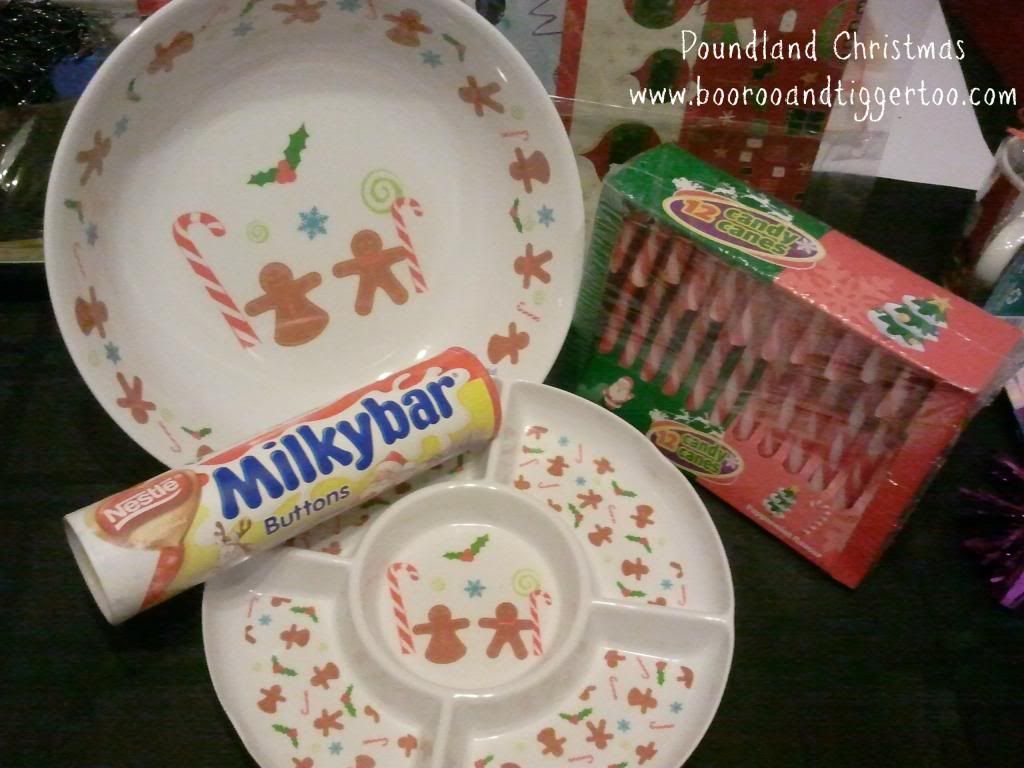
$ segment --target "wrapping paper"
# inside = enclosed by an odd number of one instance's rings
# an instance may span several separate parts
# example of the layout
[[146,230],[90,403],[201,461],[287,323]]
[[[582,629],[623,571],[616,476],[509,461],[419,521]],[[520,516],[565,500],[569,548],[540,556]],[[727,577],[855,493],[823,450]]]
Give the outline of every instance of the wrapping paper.
[[602,194],[580,300],[558,374],[579,394],[616,412],[643,432],[682,470],[848,586],[856,586],[876,559],[969,417],[994,394],[1021,361],[1021,332],[808,216],[703,163],[678,148],[666,145],[649,151],[609,176]]
[[487,442],[496,434],[500,424],[500,408],[496,385],[478,359],[466,350],[452,349],[279,426],[190,467],[176,469],[68,515],[64,520],[69,542],[84,577],[104,616],[114,624],[193,586],[254,553],[283,542],[411,477],[419,471]]

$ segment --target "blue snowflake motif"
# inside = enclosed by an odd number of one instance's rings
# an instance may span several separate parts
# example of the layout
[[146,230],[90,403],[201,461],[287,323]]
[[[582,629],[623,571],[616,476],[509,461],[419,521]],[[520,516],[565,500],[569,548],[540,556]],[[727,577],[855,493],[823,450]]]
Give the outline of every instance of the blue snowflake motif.
[[442,64],[442,59],[439,54],[431,50],[427,50],[420,54],[424,64],[428,65],[432,68],[436,68]]
[[342,746],[340,742],[335,741],[329,745],[328,750],[332,755],[338,755],[342,750]]
[[328,234],[324,224],[329,217],[320,213],[315,205],[310,211],[305,213],[301,212],[299,214],[301,222],[297,230],[306,233],[309,239],[313,240],[320,234]]
[[624,719],[620,719],[617,724],[617,730],[623,733],[630,731],[631,727],[630,722]]
[[270,615],[264,614],[260,616],[258,622],[263,626],[267,626],[272,622]]
[[570,445],[570,440],[567,436],[563,436],[558,439],[558,444],[563,447]]
[[85,227],[85,236],[88,243],[91,246],[95,245],[99,237],[97,225],[91,222]]
[[253,31],[254,27],[252,23],[246,20],[242,20],[238,25],[233,28],[232,32],[235,37],[245,37],[249,32]]
[[353,13],[359,10],[362,6],[362,0],[338,0],[337,5],[340,10]]
[[538,222],[546,227],[548,227],[556,221],[553,209],[544,204],[537,212]]
[[665,590],[669,590],[673,588],[674,584],[671,580],[665,579],[660,582],[661,589]]
[[127,130],[130,121],[127,116],[123,116],[115,122],[113,130],[114,136],[119,137],[123,135]]
[[482,597],[483,592],[486,588],[481,582],[480,580],[469,580],[464,590],[470,598],[477,597]]
[[674,714],[678,714],[683,710],[683,706],[680,702],[676,701],[670,705],[670,709]]
[[117,346],[111,342],[109,342],[105,344],[106,358],[116,365],[122,360]]
[[577,477],[575,482],[577,486],[582,486],[586,485],[586,478],[580,476],[578,477]]

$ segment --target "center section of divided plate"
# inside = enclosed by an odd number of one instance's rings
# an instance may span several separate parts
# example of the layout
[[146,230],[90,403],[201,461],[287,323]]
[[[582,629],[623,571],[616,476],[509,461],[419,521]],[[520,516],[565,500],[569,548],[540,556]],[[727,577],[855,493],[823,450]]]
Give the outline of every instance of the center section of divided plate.
[[378,620],[386,624],[395,622],[395,594],[401,595],[403,579],[410,634],[406,634],[397,623],[392,651],[403,665],[429,681],[468,690],[497,686],[519,677],[542,660],[546,645],[558,637],[558,612],[551,609],[561,594],[549,563],[531,542],[506,527],[468,523],[452,523],[426,532],[400,551],[398,562],[418,568],[419,582],[408,580],[408,571],[399,572],[397,581],[389,578],[385,588],[379,591]]
[[469,484],[427,488],[407,497],[386,512],[368,535],[356,564],[357,616],[363,621],[373,653],[391,674],[409,680],[409,676],[457,691],[493,689],[523,677],[563,647],[579,612],[586,580],[580,555],[561,525],[538,506],[505,488]]

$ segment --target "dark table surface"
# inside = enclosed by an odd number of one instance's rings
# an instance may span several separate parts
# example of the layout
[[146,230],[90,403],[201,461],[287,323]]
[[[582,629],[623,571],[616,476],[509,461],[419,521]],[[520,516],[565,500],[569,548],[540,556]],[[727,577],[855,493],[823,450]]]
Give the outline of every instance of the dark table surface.
[[[846,766],[955,768],[1024,766],[1024,618],[1004,612],[990,600],[984,580],[961,551],[962,524],[957,518],[956,487],[976,483],[993,450],[1020,450],[1007,403],[999,399],[972,424],[880,565],[856,592],[840,586],[740,516],[703,492],[729,555],[736,592],[736,650],[730,680],[719,713],[689,765],[770,768],[842,768]],[[163,468],[120,432],[90,395],[69,359],[52,318],[39,267],[0,271],[0,538],[6,545],[0,564],[0,765],[20,768],[124,766],[253,766],[221,710],[207,676],[201,638],[199,588],[113,629],[94,607],[66,545],[61,527],[62,515],[159,472]],[[934,254],[948,252],[951,196],[916,191],[916,204],[895,218],[892,206],[907,198],[882,184],[852,232],[879,248],[895,242],[921,272],[935,268]]]

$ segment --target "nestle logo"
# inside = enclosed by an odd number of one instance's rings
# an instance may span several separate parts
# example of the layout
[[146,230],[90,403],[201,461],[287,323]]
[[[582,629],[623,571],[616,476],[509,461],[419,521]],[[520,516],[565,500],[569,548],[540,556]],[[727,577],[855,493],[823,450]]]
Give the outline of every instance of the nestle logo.
[[188,476],[184,472],[176,471],[158,478],[146,485],[134,488],[110,498],[101,504],[96,514],[97,524],[110,535],[124,534],[166,508],[174,505],[189,493],[191,484]]

